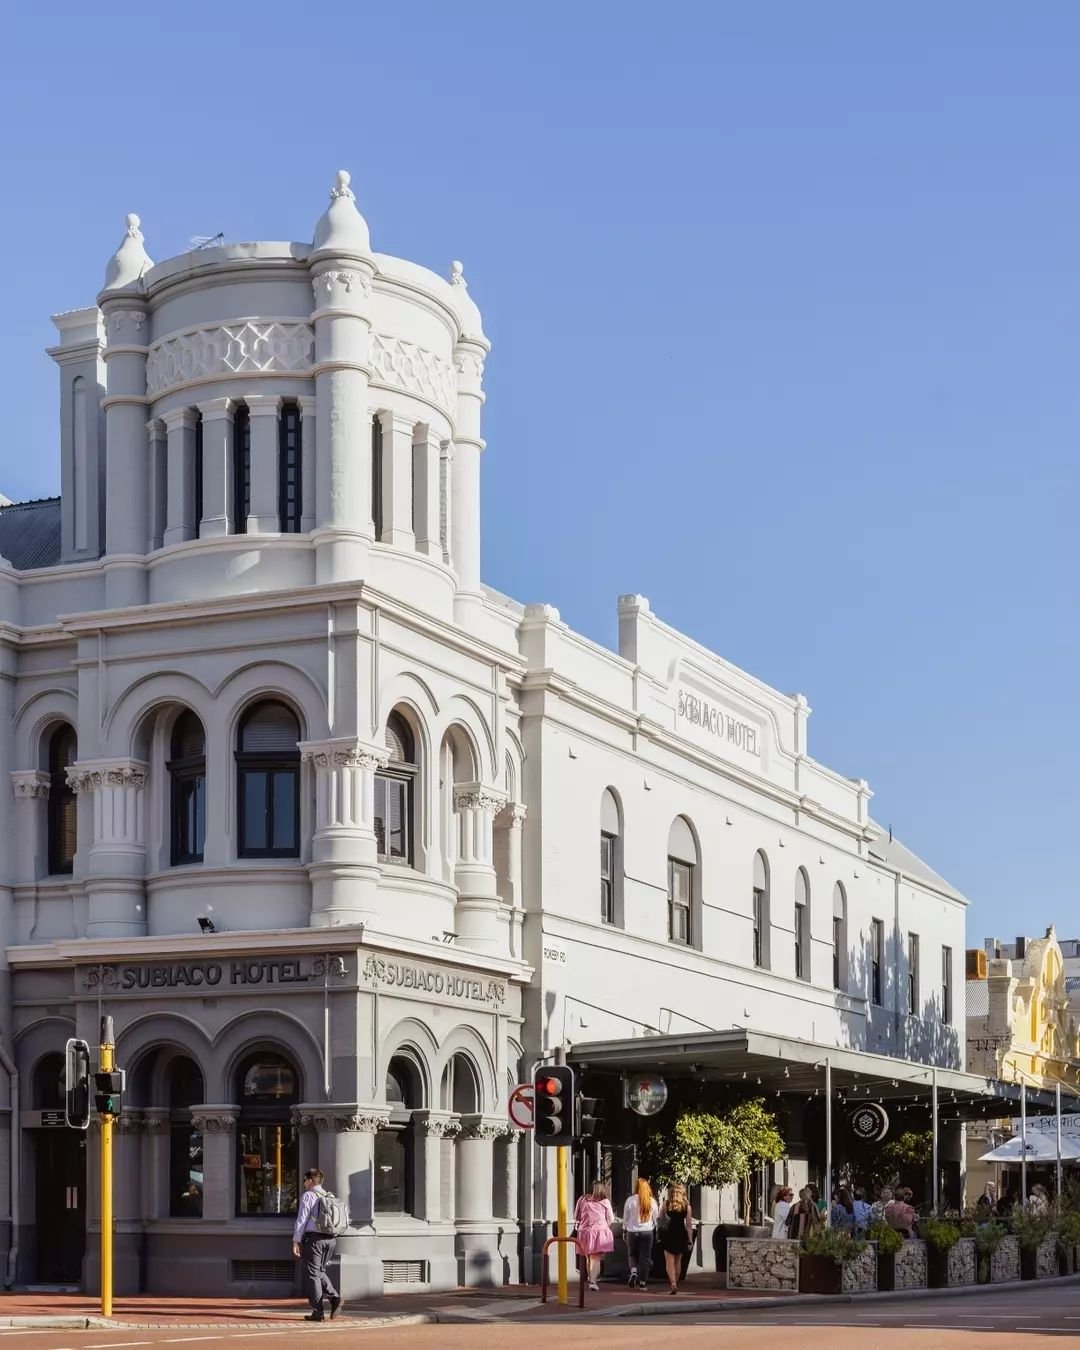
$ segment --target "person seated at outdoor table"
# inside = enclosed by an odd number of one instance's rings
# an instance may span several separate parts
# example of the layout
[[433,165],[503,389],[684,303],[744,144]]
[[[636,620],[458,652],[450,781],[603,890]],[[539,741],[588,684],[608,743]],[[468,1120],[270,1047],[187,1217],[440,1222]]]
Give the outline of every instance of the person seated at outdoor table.
[[856,1220],[854,1202],[851,1192],[846,1188],[839,1188],[835,1194],[830,1216],[832,1227],[840,1231],[853,1232],[856,1226]]
[[901,1188],[885,1208],[884,1215],[885,1222],[892,1228],[899,1232],[906,1238],[912,1238],[915,1221],[915,1211],[911,1204],[912,1192],[907,1188]]
[[1050,1206],[1049,1191],[1040,1183],[1036,1183],[1033,1187],[1027,1203],[1028,1212],[1037,1216],[1046,1216],[1049,1212]]
[[871,1205],[871,1222],[884,1222],[884,1213],[887,1206],[893,1199],[893,1189],[888,1186],[882,1186],[879,1191],[877,1200]]

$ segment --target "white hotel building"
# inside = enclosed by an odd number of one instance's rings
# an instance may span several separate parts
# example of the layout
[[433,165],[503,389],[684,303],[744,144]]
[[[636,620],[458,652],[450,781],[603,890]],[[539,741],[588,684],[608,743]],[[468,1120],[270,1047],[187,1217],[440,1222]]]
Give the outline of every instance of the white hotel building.
[[437,1286],[518,1279],[529,1225],[548,1205],[524,1141],[507,1127],[506,1094],[541,1051],[601,1043],[598,1057],[720,1034],[727,1053],[809,1062],[832,1046],[841,1074],[855,1052],[956,1066],[962,1021],[964,898],[872,823],[869,788],[809,758],[806,699],[774,691],[664,624],[639,595],[620,598],[618,653],[573,633],[549,604],[520,605],[481,583],[479,514],[484,362],[490,349],[458,263],[447,278],[374,249],[343,173],[309,243],[257,242],[202,249],[154,265],[133,215],[94,306],[57,315],[62,498],[0,508],[0,768],[11,786],[0,798],[3,1037],[0,1204],[10,1280],[97,1281],[97,1138],[58,1127],[60,1061],[68,1036],[96,1043],[101,1012],[113,1014],[128,1089],[117,1144],[117,1290],[281,1293],[293,1285],[290,1231],[299,1171],[316,1161],[351,1202],[355,1230],[339,1244],[343,1290],[353,1295],[402,1281]]

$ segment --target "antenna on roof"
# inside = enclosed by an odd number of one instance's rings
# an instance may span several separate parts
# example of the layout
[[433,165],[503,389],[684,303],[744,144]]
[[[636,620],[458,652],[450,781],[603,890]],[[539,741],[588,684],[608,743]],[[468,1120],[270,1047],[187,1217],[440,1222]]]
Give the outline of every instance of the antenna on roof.
[[212,236],[192,236],[189,241],[190,247],[192,251],[198,251],[217,243],[224,243],[224,235],[222,231]]
[[893,841],[893,828],[891,824],[889,826],[889,842],[892,843]]

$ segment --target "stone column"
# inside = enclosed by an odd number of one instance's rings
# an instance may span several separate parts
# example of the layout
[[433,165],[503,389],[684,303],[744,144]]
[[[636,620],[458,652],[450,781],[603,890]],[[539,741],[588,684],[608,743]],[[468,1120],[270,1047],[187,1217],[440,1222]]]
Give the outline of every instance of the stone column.
[[147,764],[133,760],[93,760],[79,762],[67,770],[68,779],[76,793],[93,792],[93,828],[87,882],[88,901],[86,937],[126,937],[146,935],[145,884],[146,848],[144,792],[147,779]]
[[482,379],[486,344],[476,339],[462,337],[454,348],[458,392],[456,413],[452,475],[453,512],[451,550],[458,579],[458,600],[455,610],[467,613],[482,603],[480,553],[480,459],[484,444],[480,431],[483,400]]
[[414,423],[412,419],[388,413],[383,415],[383,435],[384,457],[382,518],[383,524],[382,542],[401,549],[414,550],[416,541],[413,518],[413,445]]
[[15,801],[12,841],[14,857],[11,879],[17,883],[32,881],[48,874],[47,804],[50,791],[50,775],[44,771],[28,770],[10,773]]
[[506,925],[498,949],[521,957],[521,933],[524,915],[522,896],[522,828],[528,809],[521,803],[508,803],[497,815],[494,822],[494,852],[499,894],[503,904],[499,914],[500,923]]
[[412,1112],[412,1125],[415,1137],[414,1149],[415,1175],[416,1216],[430,1222],[441,1222],[443,1218],[442,1175],[442,1145],[444,1140],[454,1138],[461,1128],[457,1118],[448,1112],[424,1111]]
[[504,1120],[464,1114],[461,1118],[461,1132],[456,1144],[456,1248],[466,1285],[502,1284],[502,1269],[499,1251],[499,1227],[493,1214],[493,1144],[507,1129]]
[[146,301],[129,293],[109,299],[103,294],[100,303],[106,327],[106,396],[103,402],[106,424],[106,603],[111,607],[143,604],[146,599],[146,577],[144,560],[149,533],[149,504],[146,423],[146,365],[149,328]]
[[250,512],[247,521],[247,533],[278,533],[280,528],[279,503],[279,478],[278,465],[280,395],[245,395],[250,417],[251,483]]
[[440,443],[440,540],[443,560],[448,566],[453,566],[452,542],[453,538],[453,473],[454,449],[452,441],[447,440]]
[[163,421],[155,418],[146,423],[149,476],[149,524],[147,546],[148,553],[162,548],[167,512],[168,479],[166,433]]
[[415,548],[418,552],[437,561],[443,561],[441,534],[441,489],[440,444],[430,427],[421,425],[415,429],[412,445]]
[[513,1128],[506,1128],[495,1144],[494,1199],[494,1209],[497,1216],[516,1222],[519,1215],[519,1167],[521,1144],[524,1132]]
[[235,529],[233,493],[232,450],[232,435],[235,406],[233,400],[223,396],[198,405],[202,418],[203,469],[203,513],[199,531],[200,537],[213,537],[227,535]]
[[371,495],[370,420],[368,405],[371,278],[374,273],[374,259],[353,257],[346,266],[334,255],[319,257],[319,249],[312,256],[314,300],[315,360],[312,370],[316,388],[316,580],[319,584],[362,577],[374,530]]
[[231,1104],[203,1104],[192,1107],[192,1125],[203,1134],[203,1218],[228,1221],[234,1217],[237,1167],[235,1136],[239,1107]]
[[173,409],[163,416],[167,439],[167,496],[166,523],[163,539],[166,547],[196,537],[195,500],[195,411],[190,408]]
[[169,1108],[143,1108],[144,1132],[141,1155],[141,1215],[144,1220],[167,1217],[171,1208],[170,1173],[171,1149],[171,1125]]
[[297,400],[301,413],[301,533],[308,533],[316,526],[316,451],[317,439],[316,416],[316,399],[312,396],[302,396]]
[[302,758],[313,765],[316,777],[316,827],[312,842],[312,861],[308,868],[312,886],[311,926],[334,926],[372,921],[377,912],[379,870],[374,829],[374,778],[376,770],[387,763],[386,749],[348,737],[316,742],[304,742],[299,746]]
[[328,1188],[349,1203],[351,1223],[350,1232],[337,1239],[337,1287],[344,1298],[365,1297],[383,1293],[382,1264],[375,1251],[373,1220],[373,1162],[375,1134],[390,1123],[385,1108],[352,1104],[332,1104],[311,1114],[319,1139],[319,1167],[324,1171]]
[[508,946],[505,927],[500,919],[501,904],[497,891],[493,852],[493,818],[506,802],[506,795],[477,783],[454,786],[454,806],[459,818],[459,845],[455,876],[458,894],[455,910],[455,927],[460,945],[475,951],[508,954]]

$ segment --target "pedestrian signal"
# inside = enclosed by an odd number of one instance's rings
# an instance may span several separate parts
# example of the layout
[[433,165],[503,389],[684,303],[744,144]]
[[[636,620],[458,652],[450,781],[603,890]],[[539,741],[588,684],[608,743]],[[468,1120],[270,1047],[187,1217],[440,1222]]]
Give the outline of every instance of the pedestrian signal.
[[569,1146],[573,1137],[574,1074],[570,1067],[557,1065],[538,1068],[533,1078],[534,1104],[534,1139],[539,1147],[552,1147]]
[[98,1071],[94,1076],[96,1093],[95,1098],[95,1108],[100,1115],[119,1116],[122,1109],[122,1093],[124,1076],[121,1071]]
[[578,1099],[578,1114],[576,1134],[581,1139],[595,1139],[601,1136],[604,1123],[602,1099],[580,1095]]
[[89,1121],[89,1081],[90,1049],[87,1041],[70,1039],[66,1042],[65,1061],[65,1118],[67,1126],[77,1129],[87,1129]]

